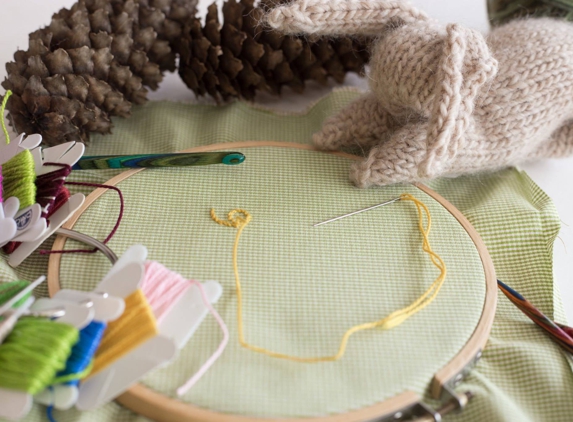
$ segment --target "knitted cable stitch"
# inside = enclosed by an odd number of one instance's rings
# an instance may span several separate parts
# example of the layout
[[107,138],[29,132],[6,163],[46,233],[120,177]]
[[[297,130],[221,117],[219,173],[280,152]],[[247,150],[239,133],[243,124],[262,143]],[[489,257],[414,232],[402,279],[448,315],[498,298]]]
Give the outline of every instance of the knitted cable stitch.
[[359,187],[425,180],[444,175],[456,175],[496,169],[543,157],[561,157],[573,154],[573,24],[548,18],[514,21],[495,29],[486,39],[478,32],[455,24],[443,25],[431,19],[404,1],[384,0],[300,0],[272,10],[266,17],[268,24],[287,33],[327,35],[376,35],[377,39],[372,48],[369,81],[371,91],[325,122],[322,129],[312,137],[316,145],[329,150],[357,146],[370,149],[367,158],[352,165],[351,178]]

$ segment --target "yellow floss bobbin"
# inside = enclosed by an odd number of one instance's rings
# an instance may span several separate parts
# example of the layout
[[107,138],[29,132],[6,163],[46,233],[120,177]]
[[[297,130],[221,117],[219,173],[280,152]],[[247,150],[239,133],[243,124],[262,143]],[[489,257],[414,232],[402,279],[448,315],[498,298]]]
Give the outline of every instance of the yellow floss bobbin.
[[137,289],[125,299],[125,310],[121,317],[116,320],[109,323],[106,330],[103,338],[95,356],[92,370],[88,378],[91,377],[145,342],[158,334],[157,324],[151,308],[146,298],[141,289]]
[[409,305],[390,314],[382,319],[353,326],[344,333],[337,353],[331,356],[313,357],[301,357],[284,354],[250,344],[245,339],[243,320],[243,295],[238,266],[238,248],[241,235],[246,226],[252,221],[252,217],[248,211],[241,209],[235,209],[229,212],[226,220],[219,219],[213,208],[210,213],[212,220],[221,225],[237,229],[233,249],[233,262],[237,299],[237,320],[239,343],[244,347],[252,351],[273,357],[303,363],[315,363],[339,360],[344,354],[350,337],[357,332],[374,328],[389,329],[396,327],[431,303],[435,299],[441,288],[446,277],[447,269],[443,260],[432,248],[429,241],[429,236],[431,228],[431,215],[427,206],[421,201],[409,194],[402,194],[399,198],[371,207],[317,224],[323,224],[365,211],[401,200],[414,202],[418,213],[418,227],[423,239],[422,250],[429,255],[432,263],[440,272],[438,276],[424,293]]

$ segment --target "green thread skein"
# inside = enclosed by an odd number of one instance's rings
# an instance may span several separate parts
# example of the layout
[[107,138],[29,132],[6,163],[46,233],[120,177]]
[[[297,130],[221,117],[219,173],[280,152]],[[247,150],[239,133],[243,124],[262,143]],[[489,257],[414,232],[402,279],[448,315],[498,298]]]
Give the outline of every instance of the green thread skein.
[[30,206],[36,203],[36,188],[35,181],[36,177],[34,160],[29,150],[25,150],[8,161],[2,166],[3,181],[2,179],[3,189],[3,197],[8,198],[13,196],[18,198],[20,202],[20,210]]
[[[0,283],[0,306],[9,300],[30,284],[28,281],[21,280],[23,281],[17,281],[2,283]],[[16,308],[20,306],[31,296],[31,291],[11,307]]]
[[0,346],[0,388],[23,391],[33,395],[38,393],[51,385],[58,371],[64,369],[72,348],[79,338],[79,331],[73,326],[39,318],[26,317],[19,320],[10,334]]

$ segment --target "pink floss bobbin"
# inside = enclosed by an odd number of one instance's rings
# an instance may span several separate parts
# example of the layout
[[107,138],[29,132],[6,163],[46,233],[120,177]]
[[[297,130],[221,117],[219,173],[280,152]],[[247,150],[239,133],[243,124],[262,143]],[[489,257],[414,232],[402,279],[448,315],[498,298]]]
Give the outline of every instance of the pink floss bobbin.
[[154,261],[145,261],[145,276],[141,288],[145,295],[151,307],[158,322],[161,322],[163,318],[170,310],[174,306],[178,299],[192,284],[181,275],[170,270],[158,262]]
[[141,287],[155,315],[158,322],[160,322],[164,316],[168,314],[182,294],[193,285],[197,286],[201,295],[202,300],[205,306],[215,319],[223,332],[223,338],[216,351],[210,356],[196,373],[184,384],[177,389],[177,394],[180,396],[186,393],[203,376],[222,354],[228,342],[229,336],[228,328],[220,316],[211,304],[208,298],[203,286],[200,282],[193,280],[188,280],[179,274],[172,271],[156,261],[147,261],[145,264],[145,276],[143,281]]

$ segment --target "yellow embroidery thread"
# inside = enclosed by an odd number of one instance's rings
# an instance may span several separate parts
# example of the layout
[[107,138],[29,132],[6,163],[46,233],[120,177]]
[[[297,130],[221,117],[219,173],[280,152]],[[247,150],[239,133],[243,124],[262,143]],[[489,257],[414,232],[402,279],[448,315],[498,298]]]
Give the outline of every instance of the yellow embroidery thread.
[[[252,351],[273,357],[303,363],[313,363],[335,361],[339,359],[344,355],[349,338],[355,333],[364,330],[376,328],[391,329],[401,324],[408,318],[423,309],[433,301],[441,288],[446,277],[447,271],[446,265],[440,256],[432,250],[429,240],[429,235],[431,227],[431,215],[427,206],[422,202],[409,194],[402,194],[399,199],[414,202],[418,212],[418,227],[423,238],[422,248],[430,257],[432,263],[441,271],[439,275],[425,292],[410,305],[394,312],[382,319],[354,326],[347,330],[343,335],[337,354],[330,356],[305,358],[276,352],[260,347],[249,344],[245,339],[243,322],[242,301],[243,296],[238,268],[238,246],[242,232],[252,219],[250,213],[242,209],[235,209],[229,212],[226,220],[222,220],[217,217],[215,210],[211,209],[211,217],[216,223],[228,227],[232,227],[237,229],[233,250],[233,262],[237,299],[237,321],[239,340],[240,345]],[[424,216],[426,217],[427,223],[424,227]]]

